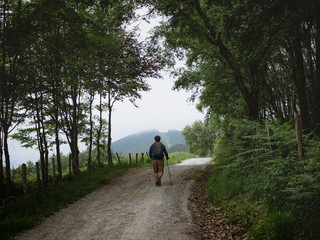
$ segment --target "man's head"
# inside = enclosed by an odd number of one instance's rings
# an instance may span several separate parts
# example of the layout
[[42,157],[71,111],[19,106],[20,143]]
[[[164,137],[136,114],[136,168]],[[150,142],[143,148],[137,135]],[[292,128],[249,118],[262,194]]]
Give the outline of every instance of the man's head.
[[156,135],[158,136],[155,136],[154,138],[156,142],[160,142],[160,138],[161,140],[160,136]]

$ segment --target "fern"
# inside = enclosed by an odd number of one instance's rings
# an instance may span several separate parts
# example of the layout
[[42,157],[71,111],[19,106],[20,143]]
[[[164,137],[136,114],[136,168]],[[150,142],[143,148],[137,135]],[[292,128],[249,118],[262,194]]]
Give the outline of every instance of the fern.
[[[246,120],[234,120],[229,122],[228,128],[217,142],[215,146],[214,159],[216,163],[216,170],[208,185],[208,196],[217,201],[232,201],[237,196],[245,196],[253,204],[259,202],[263,207],[265,214],[261,214],[267,218],[269,235],[276,236],[279,232],[280,227],[283,223],[289,224],[287,230],[293,233],[280,233],[289,236],[306,239],[311,239],[320,234],[318,226],[320,225],[319,217],[320,207],[320,152],[319,139],[313,135],[304,135],[304,159],[301,163],[298,158],[296,135],[293,122],[281,123],[259,123]],[[276,212],[284,213],[277,217]],[[285,218],[289,216],[291,216],[287,223]],[[255,226],[259,228],[259,224]]]

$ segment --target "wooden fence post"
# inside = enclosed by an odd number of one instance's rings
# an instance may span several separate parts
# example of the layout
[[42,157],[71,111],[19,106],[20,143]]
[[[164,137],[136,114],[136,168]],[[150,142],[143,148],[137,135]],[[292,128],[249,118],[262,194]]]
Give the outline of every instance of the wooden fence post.
[[138,153],[136,153],[136,163],[138,163]]
[[53,184],[55,187],[56,183],[55,168],[55,160],[56,159],[52,158],[52,162],[53,172]]
[[23,187],[23,191],[25,195],[27,192],[27,179],[26,168],[26,164],[22,164],[22,175]]
[[129,153],[129,163],[131,166],[131,153]]
[[120,160],[118,152],[116,152],[116,154],[119,164],[120,162]]
[[144,164],[144,153],[141,153],[142,157],[142,164]]
[[301,122],[301,118],[299,114],[296,114],[296,135],[298,143],[298,152],[299,160],[302,161],[303,157],[303,150],[302,137]]
[[39,190],[41,188],[41,184],[40,175],[39,164],[40,163],[36,162],[36,169],[37,179],[37,183]]

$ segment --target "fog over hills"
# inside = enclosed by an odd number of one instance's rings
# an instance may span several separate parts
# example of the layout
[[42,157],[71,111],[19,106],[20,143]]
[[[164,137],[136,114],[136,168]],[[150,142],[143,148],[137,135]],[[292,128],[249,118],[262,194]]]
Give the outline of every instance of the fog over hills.
[[128,155],[130,153],[134,154],[137,153],[143,153],[148,152],[151,145],[154,141],[154,136],[158,135],[161,137],[161,141],[166,147],[168,152],[187,152],[186,148],[184,136],[183,136],[181,131],[175,130],[170,130],[167,132],[161,132],[157,130],[148,130],[150,131],[145,131],[138,133],[130,135],[112,143],[112,147],[113,151],[118,153],[122,152],[124,155]]

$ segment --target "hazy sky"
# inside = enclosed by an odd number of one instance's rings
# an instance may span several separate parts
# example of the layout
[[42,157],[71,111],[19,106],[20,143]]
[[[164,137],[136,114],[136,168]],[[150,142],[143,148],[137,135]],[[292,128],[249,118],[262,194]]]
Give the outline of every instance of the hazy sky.
[[173,79],[168,76],[168,74],[162,79],[151,79],[149,82],[153,90],[142,93],[142,99],[136,102],[139,108],[134,107],[129,101],[124,101],[126,102],[116,104],[112,120],[112,135],[113,141],[115,141],[130,134],[136,133],[141,131],[154,129],[165,132],[170,129],[181,130],[187,125],[191,124],[196,120],[203,120],[204,115],[197,110],[194,104],[187,101],[191,94],[184,91],[172,91]]
[[[151,87],[151,91],[142,93],[142,99],[135,101],[139,108],[137,108],[127,100],[115,103],[112,119],[112,141],[116,141],[131,134],[137,133],[143,131],[156,129],[162,132],[165,132],[172,129],[177,130],[182,130],[186,125],[190,125],[197,120],[203,120],[204,116],[205,115],[196,110],[195,104],[186,101],[192,94],[184,91],[173,91],[172,88],[175,80],[167,73],[162,73],[163,79],[148,79],[147,82]],[[9,145],[12,165],[15,167],[30,160],[36,162],[39,158],[38,150],[21,148],[19,143],[10,141],[10,147]],[[154,19],[150,24],[144,21],[135,22],[134,25],[138,25],[141,30],[140,41],[147,36],[147,32],[151,29],[151,27],[156,25],[158,20]],[[67,145],[62,148],[69,152]],[[150,142],[154,141],[150,138]]]
[[[186,101],[192,94],[185,91],[173,91],[174,80],[168,73],[162,72],[163,79],[149,79],[148,82],[152,89],[148,92],[144,92],[142,95],[142,99],[136,102],[139,108],[135,108],[128,100],[123,103],[119,103],[115,105],[115,111],[113,112],[112,125],[112,135],[113,141],[115,141],[130,134],[136,133],[141,131],[154,129],[165,132],[170,129],[181,130],[187,125],[191,124],[196,120],[203,120],[204,114],[197,111],[195,106],[196,105]],[[143,40],[149,36],[149,31],[155,26],[159,24],[160,18],[156,18],[152,19],[149,19],[149,23],[143,20],[132,23],[132,27],[138,27],[140,30],[140,40]],[[142,15],[146,13],[146,9],[143,9],[137,12]],[[183,65],[180,61],[178,65],[182,66]]]

